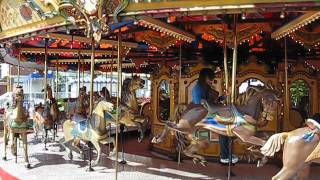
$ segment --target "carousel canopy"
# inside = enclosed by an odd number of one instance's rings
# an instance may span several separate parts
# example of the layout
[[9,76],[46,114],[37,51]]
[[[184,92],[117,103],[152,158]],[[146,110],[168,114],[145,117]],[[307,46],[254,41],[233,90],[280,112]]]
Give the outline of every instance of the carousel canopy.
[[[127,1],[113,1],[108,4],[104,1],[95,1],[92,7],[87,6],[80,1],[45,1],[4,1],[0,2],[0,8],[13,7],[17,21],[4,23],[0,35],[0,39],[7,50],[7,54],[12,57],[17,57],[21,53],[21,61],[43,66],[44,60],[45,46],[48,47],[48,56],[49,66],[63,70],[75,69],[89,70],[92,45],[95,46],[95,69],[102,71],[116,70],[116,63],[118,47],[117,37],[122,36],[121,55],[123,63],[123,70],[129,72],[145,72],[152,71],[163,65],[174,67],[179,62],[180,52],[183,66],[195,63],[204,62],[221,66],[223,61],[223,45],[226,41],[229,60],[232,56],[233,41],[235,32],[234,19],[236,22],[239,63],[245,63],[250,59],[255,58],[259,61],[267,63],[271,68],[276,68],[278,62],[282,61],[284,52],[283,42],[274,40],[290,33],[293,40],[288,41],[288,58],[300,60],[319,59],[319,50],[316,46],[319,42],[319,13],[317,9],[320,5],[318,1],[302,1],[288,0],[279,2],[272,0],[255,1],[249,0],[227,1],[209,1],[201,0],[196,3],[191,0],[140,1],[134,0]],[[303,29],[292,32],[300,26],[310,24]],[[95,42],[93,45],[90,37],[94,37]],[[27,28],[29,26],[37,29]]]

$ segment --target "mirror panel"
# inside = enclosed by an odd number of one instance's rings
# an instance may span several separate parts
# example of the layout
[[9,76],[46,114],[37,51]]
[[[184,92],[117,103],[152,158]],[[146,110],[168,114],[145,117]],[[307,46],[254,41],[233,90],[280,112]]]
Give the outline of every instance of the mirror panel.
[[167,80],[162,80],[160,83],[158,90],[158,101],[159,113],[158,111],[160,121],[163,122],[165,122],[169,120],[170,114],[170,89],[169,84]]

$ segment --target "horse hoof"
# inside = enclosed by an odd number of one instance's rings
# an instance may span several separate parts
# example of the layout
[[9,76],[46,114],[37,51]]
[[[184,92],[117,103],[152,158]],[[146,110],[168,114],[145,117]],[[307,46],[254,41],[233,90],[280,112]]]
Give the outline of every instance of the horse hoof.
[[92,167],[96,167],[99,163],[95,161],[94,161],[90,164],[92,164]]
[[68,153],[68,158],[71,160],[73,160],[73,154],[72,153]]
[[2,160],[6,161],[8,159],[5,157],[3,157]]
[[199,163],[199,159],[195,158],[193,158],[193,162],[196,166],[197,163]]
[[257,168],[259,168],[263,167],[266,163],[264,160],[258,160],[257,164]]
[[85,160],[85,155],[82,153],[80,153],[79,158],[83,160]]
[[143,139],[142,138],[138,138],[138,143],[141,143]]
[[207,166],[207,161],[203,160],[199,162],[201,163],[200,164],[205,167]]
[[157,138],[155,137],[153,137],[151,141],[151,143],[156,144],[157,142]]
[[30,167],[32,166],[28,163],[24,166],[28,169],[32,168]]
[[151,142],[151,143],[156,144],[163,142],[162,141],[160,138],[154,137]]
[[116,152],[114,151],[109,153],[109,157],[114,157],[116,154]]

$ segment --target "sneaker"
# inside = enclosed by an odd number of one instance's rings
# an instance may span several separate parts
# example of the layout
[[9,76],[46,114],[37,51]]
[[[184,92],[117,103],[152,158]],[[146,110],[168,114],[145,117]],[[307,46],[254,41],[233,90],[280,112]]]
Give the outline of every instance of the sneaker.
[[[234,164],[238,162],[239,160],[239,158],[237,156],[233,155],[232,156],[232,163]],[[220,158],[220,162],[224,164],[228,164],[229,162],[229,158],[224,159]]]

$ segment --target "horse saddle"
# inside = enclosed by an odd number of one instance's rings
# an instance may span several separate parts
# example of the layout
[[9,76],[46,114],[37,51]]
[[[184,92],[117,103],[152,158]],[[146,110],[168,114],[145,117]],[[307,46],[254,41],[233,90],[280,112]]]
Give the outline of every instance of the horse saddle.
[[107,121],[113,121],[114,122],[115,121],[115,117],[110,113],[106,111],[104,113],[104,119]]
[[25,117],[25,116],[21,115],[23,116],[18,117],[18,114],[16,109],[15,109],[10,112],[8,112],[8,116],[7,116],[9,124],[9,125],[11,128],[22,129],[28,129],[33,126],[29,123]]
[[83,121],[87,121],[87,118],[84,117],[78,114],[76,114],[74,115],[72,120],[78,123]]
[[75,122],[75,125],[72,130],[71,133],[73,136],[77,136],[77,135],[85,133],[87,130],[87,122],[86,120],[84,121]]
[[234,105],[229,106],[225,106],[215,105],[204,104],[208,111],[207,119],[209,120],[213,120],[213,119],[218,123],[225,125],[240,125],[241,123],[245,122],[245,120],[243,116],[237,109]]

